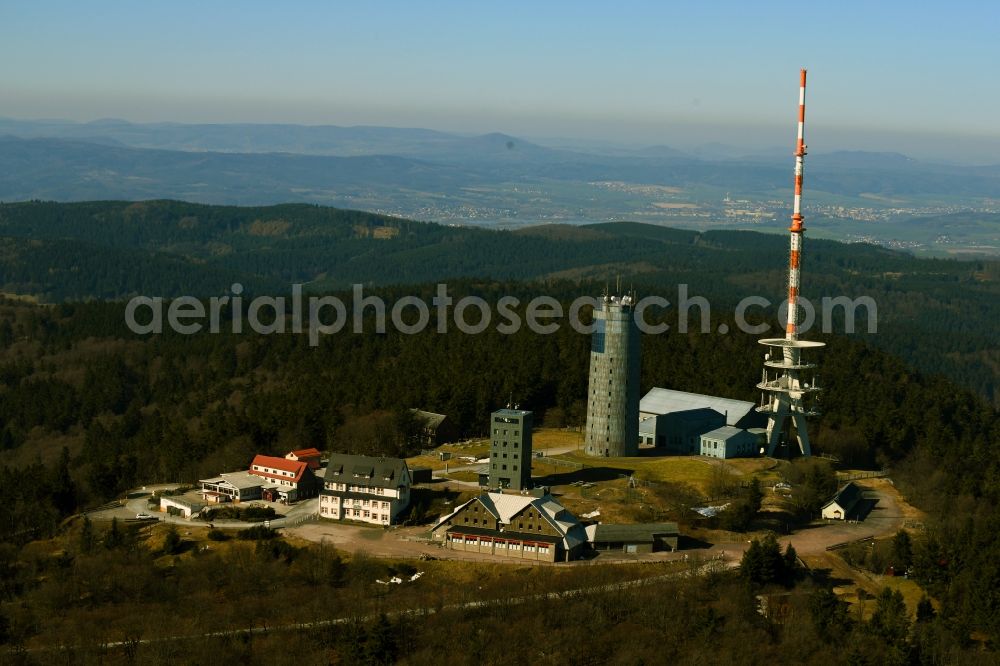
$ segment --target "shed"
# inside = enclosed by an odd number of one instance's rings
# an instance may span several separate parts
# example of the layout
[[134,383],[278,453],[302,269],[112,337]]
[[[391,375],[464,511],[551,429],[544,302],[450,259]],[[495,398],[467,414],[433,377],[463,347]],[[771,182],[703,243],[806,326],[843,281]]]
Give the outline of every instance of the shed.
[[832,519],[843,520],[847,518],[863,498],[863,493],[861,488],[852,482],[849,482],[839,489],[833,498],[821,508],[821,514],[824,519]]
[[739,457],[754,457],[758,452],[758,438],[748,431],[731,426],[723,426],[701,435],[700,442],[700,454],[706,456],[725,459]]
[[639,424],[640,443],[662,448],[668,453],[683,455],[697,455],[699,451],[700,438],[702,434],[727,424],[725,415],[713,409],[707,408],[697,408],[688,410],[674,411],[660,415],[646,416]]
[[432,469],[429,467],[414,467],[410,469],[411,482],[414,484],[425,483],[430,483],[432,480]]
[[162,512],[166,512],[171,515],[178,515],[188,519],[200,513],[206,505],[202,502],[193,501],[180,496],[161,496],[159,510]]
[[664,550],[677,550],[679,538],[677,523],[613,524],[600,523],[586,527],[587,540],[595,550],[608,551],[618,551],[628,553],[647,553]]

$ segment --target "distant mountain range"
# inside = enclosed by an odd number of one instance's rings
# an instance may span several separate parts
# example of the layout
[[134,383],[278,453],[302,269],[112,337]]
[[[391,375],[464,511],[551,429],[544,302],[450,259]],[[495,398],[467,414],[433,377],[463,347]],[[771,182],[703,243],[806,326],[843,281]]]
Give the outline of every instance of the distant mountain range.
[[[586,223],[628,219],[699,228],[743,226],[786,216],[792,182],[790,155],[774,153],[709,159],[664,146],[606,149],[598,152],[545,146],[501,133],[469,136],[418,128],[356,127],[241,124],[137,124],[113,119],[84,123],[0,119],[0,200],[177,199],[215,204],[260,205],[302,202],[387,213],[409,218],[468,224],[496,224],[511,227],[555,221]],[[927,163],[896,153],[843,151],[811,154],[807,166],[807,205],[839,206],[848,212],[827,210],[829,235],[839,238],[904,238],[929,248],[938,236],[929,226],[899,227],[902,218],[977,209],[989,214],[1000,196],[1000,166],[968,167]],[[1000,229],[987,217],[972,221],[968,234],[957,233],[967,245],[940,252],[1000,252]],[[705,155],[731,154],[730,147],[706,147]]]

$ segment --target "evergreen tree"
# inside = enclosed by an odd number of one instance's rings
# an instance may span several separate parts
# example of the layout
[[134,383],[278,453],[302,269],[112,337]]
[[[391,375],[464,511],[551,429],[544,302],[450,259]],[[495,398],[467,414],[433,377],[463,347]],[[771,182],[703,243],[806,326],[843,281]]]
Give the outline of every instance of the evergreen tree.
[[838,635],[842,629],[847,627],[848,623],[847,604],[839,600],[830,588],[819,588],[809,596],[809,610],[813,625],[817,633],[823,640],[828,642]]
[[905,643],[909,630],[909,620],[905,603],[901,592],[884,587],[876,598],[876,607],[868,624],[869,631],[889,645],[899,647]]
[[51,495],[53,504],[61,515],[68,515],[77,507],[77,489],[70,472],[70,458],[68,448],[64,446],[61,451],[60,458],[51,480]]
[[93,551],[96,541],[92,523],[86,514],[83,518],[79,540],[80,553],[88,554]]
[[125,540],[119,526],[117,517],[113,518],[109,529],[105,534],[103,542],[105,548],[112,550],[121,546]]
[[747,494],[747,500],[751,511],[755,514],[760,511],[764,497],[764,494],[758,477],[754,476],[750,483],[750,484]]
[[893,556],[893,560],[892,565],[900,572],[904,571],[910,567],[913,562],[913,553],[911,537],[905,530],[899,530],[894,537],[892,542]]
[[782,580],[785,574],[785,565],[780,546],[773,534],[768,534],[762,541],[754,539],[742,558],[740,568],[741,575],[753,583],[762,585]]
[[164,554],[176,554],[181,550],[182,544],[181,536],[175,526],[170,525],[166,533],[164,541],[163,550]]
[[394,630],[385,614],[381,613],[368,638],[366,644],[367,659],[369,663],[381,666],[395,663],[398,652],[397,642]]
[[926,623],[931,621],[935,618],[936,613],[930,600],[926,595],[923,595],[918,603],[916,610],[916,623]]
[[783,557],[783,572],[787,583],[791,584],[793,581],[795,572],[798,566],[797,557],[797,553],[793,545],[789,542],[786,547]]

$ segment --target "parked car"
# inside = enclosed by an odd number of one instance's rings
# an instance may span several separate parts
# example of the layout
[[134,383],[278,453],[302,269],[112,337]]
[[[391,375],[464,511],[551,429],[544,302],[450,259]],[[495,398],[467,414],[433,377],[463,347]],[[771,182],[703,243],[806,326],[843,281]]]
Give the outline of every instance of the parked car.
[[155,518],[151,515],[143,512],[141,513],[136,514],[136,519],[141,520],[151,520]]

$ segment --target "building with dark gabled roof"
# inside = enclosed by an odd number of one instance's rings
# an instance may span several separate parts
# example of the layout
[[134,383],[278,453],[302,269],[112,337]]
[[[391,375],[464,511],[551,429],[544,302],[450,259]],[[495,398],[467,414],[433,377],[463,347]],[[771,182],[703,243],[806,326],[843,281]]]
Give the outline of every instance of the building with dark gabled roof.
[[486,492],[464,503],[438,521],[432,529],[434,537],[443,539],[447,548],[499,557],[548,562],[575,559],[586,544],[586,534],[575,516],[549,494],[533,495]]
[[419,438],[421,446],[435,447],[445,443],[456,441],[458,437],[458,432],[452,421],[447,415],[415,409],[411,409],[410,412],[418,423],[420,428],[419,433]]
[[832,519],[845,520],[857,506],[860,501],[864,498],[862,489],[851,481],[840,488],[832,499],[822,507],[821,514],[824,519]]
[[588,541],[596,551],[618,551],[628,553],[648,553],[661,550],[678,550],[679,534],[677,523],[617,524],[599,523],[585,527]]
[[321,518],[340,520],[346,519],[383,525],[393,524],[398,516],[409,504],[410,496],[411,477],[405,460],[394,458],[382,458],[345,454],[332,454],[328,461],[322,489],[320,493],[319,514]]

